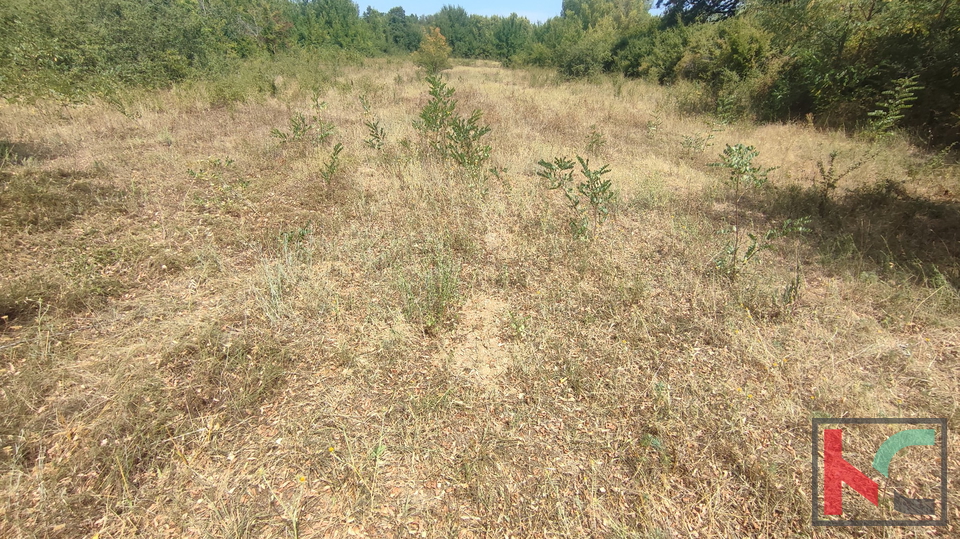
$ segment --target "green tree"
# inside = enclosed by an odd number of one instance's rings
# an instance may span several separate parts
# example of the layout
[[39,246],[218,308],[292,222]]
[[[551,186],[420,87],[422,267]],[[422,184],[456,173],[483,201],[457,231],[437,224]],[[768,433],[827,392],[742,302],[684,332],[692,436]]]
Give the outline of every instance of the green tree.
[[390,35],[387,19],[385,14],[368,6],[361,18],[366,25],[368,29],[372,47],[375,51],[386,53],[395,51]]
[[434,27],[422,40],[419,50],[414,55],[414,63],[423,68],[431,75],[435,74],[442,70],[452,67],[450,60],[451,47],[447,45],[446,40],[438,28]]
[[275,54],[288,48],[294,42],[293,25],[295,5],[285,0],[213,0],[201,4],[200,14],[208,30],[234,54],[240,57],[251,57],[262,53]]
[[394,7],[388,13],[388,24],[390,32],[390,38],[398,50],[412,52],[418,49],[423,34],[423,30],[418,21],[415,15],[407,15],[402,7]]
[[477,57],[480,46],[478,19],[470,16],[463,7],[444,5],[438,13],[428,18],[429,23],[437,28],[446,38],[452,50],[454,56],[464,58],[472,58]]
[[357,5],[350,0],[308,0],[301,3],[294,23],[300,45],[315,47],[333,46],[365,52],[371,52],[374,48],[373,37],[368,26],[362,24]]
[[679,22],[685,24],[723,19],[734,16],[744,4],[744,0],[657,0],[657,8],[665,8],[662,19],[668,26]]
[[649,0],[564,0],[562,4],[562,16],[579,20],[585,30],[600,25],[601,21],[608,20],[619,33],[626,33],[636,26],[653,17],[649,14],[650,4]]
[[532,26],[528,20],[514,13],[505,18],[496,17],[492,19],[493,27],[492,34],[494,57],[508,64],[529,46],[532,36]]

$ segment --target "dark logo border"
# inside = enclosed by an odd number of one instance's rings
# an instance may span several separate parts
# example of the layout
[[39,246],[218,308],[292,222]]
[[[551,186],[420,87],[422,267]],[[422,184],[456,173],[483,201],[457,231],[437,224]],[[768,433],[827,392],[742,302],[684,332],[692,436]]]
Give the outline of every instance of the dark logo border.
[[[812,512],[811,518],[813,526],[946,526],[948,517],[947,506],[947,447],[948,441],[947,420],[943,418],[813,418],[811,435],[812,445],[812,467],[811,490]],[[836,424],[900,424],[911,425],[926,424],[939,425],[941,429],[941,470],[940,479],[941,485],[940,518],[935,520],[931,519],[921,520],[836,520],[819,518],[819,512],[820,506],[818,493],[820,469],[819,464],[820,426]]]

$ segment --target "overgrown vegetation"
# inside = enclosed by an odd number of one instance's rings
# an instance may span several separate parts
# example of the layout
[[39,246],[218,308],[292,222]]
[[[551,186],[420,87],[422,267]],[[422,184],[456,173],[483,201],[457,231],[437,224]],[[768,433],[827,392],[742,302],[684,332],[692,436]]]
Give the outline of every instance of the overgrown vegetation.
[[669,84],[694,84],[697,112],[713,112],[722,123],[746,119],[791,121],[808,115],[821,125],[886,133],[899,126],[922,143],[945,146],[960,139],[960,85],[955,84],[955,51],[960,49],[960,4],[951,0],[806,0],[787,2],[775,0],[672,0],[660,2],[668,11],[660,18],[650,15],[647,1],[564,0],[560,15],[537,25],[513,13],[510,17],[470,15],[461,7],[445,6],[435,14],[408,15],[400,6],[384,13],[368,7],[362,14],[352,0],[248,0],[168,3],[160,1],[96,0],[36,2],[9,0],[0,27],[0,96],[10,98],[52,97],[69,102],[97,94],[124,112],[123,88],[133,85],[158,86],[235,69],[237,59],[284,55],[298,51],[349,51],[361,55],[408,54],[431,75],[450,67],[449,57],[497,60],[507,65],[550,66],[566,77],[595,78],[606,72],[646,78]]
[[[525,69],[474,61],[429,78],[407,58],[364,59],[341,50],[413,51],[420,45],[420,20],[396,9],[384,14],[338,2],[98,2],[106,25],[139,24],[151,14],[183,9],[228,48],[172,78],[138,82],[110,75],[111,57],[84,60],[91,69],[0,65],[6,88],[44,87],[42,99],[0,106],[0,476],[0,537],[518,537],[847,536],[842,528],[811,528],[810,417],[944,417],[957,430],[960,306],[960,175],[949,146],[934,152],[900,135],[946,86],[921,70],[883,79],[889,64],[851,86],[835,77],[817,89],[809,123],[753,124],[755,88],[784,91],[780,78],[758,79],[750,50],[776,56],[785,34],[768,35],[756,9],[804,9],[821,17],[820,40],[848,30],[861,38],[819,59],[840,69],[850,54],[876,59],[871,43],[893,30],[849,25],[813,2],[755,3],[728,14],[680,10],[683,26],[648,18],[642,5],[567,2],[564,16],[535,26],[519,18],[474,17],[448,6],[432,19],[458,55],[487,55],[549,66]],[[69,22],[81,5],[11,3],[2,25]],[[77,82],[77,96],[112,80],[111,98],[65,107],[66,90],[49,92],[47,76]],[[812,59],[799,54],[757,68],[804,81]],[[627,51],[674,85],[616,75]],[[97,48],[108,38],[24,42],[22,51]],[[864,471],[874,451],[850,436],[843,453]],[[923,494],[912,459],[901,460],[901,487]],[[852,514],[896,516],[883,504],[847,507]],[[556,77],[553,52],[563,50],[564,68],[587,79]],[[175,38],[167,55],[143,56],[147,67],[178,59]],[[866,130],[857,134],[823,127],[844,117]],[[744,63],[743,71],[714,73],[713,58]],[[65,26],[63,40],[92,28]],[[960,491],[948,489],[948,505],[958,507]],[[158,22],[159,33],[190,27]],[[905,529],[888,528],[884,536],[907,537]]]

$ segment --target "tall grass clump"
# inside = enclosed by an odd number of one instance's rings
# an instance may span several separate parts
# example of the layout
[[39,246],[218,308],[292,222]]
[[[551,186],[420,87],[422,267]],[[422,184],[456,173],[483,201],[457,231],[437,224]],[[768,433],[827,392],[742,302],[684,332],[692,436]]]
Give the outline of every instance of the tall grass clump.
[[415,277],[402,279],[400,285],[404,302],[404,313],[410,322],[416,324],[428,335],[435,335],[452,326],[457,320],[457,309],[461,301],[461,264],[446,254],[438,254],[433,256],[429,266]]

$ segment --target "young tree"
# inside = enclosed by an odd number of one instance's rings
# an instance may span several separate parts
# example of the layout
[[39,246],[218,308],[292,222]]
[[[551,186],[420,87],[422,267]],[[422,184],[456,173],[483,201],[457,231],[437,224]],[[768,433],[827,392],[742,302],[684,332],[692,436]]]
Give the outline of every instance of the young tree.
[[437,27],[446,38],[454,54],[459,58],[477,58],[480,46],[478,18],[471,17],[463,7],[446,5],[439,11],[428,19],[429,24]]
[[419,66],[424,68],[429,74],[435,74],[442,70],[452,67],[450,60],[451,47],[447,44],[446,39],[438,28],[434,27],[422,40],[419,50],[414,53],[414,63]]
[[418,18],[414,15],[407,15],[402,7],[394,7],[388,11],[388,22],[391,39],[398,49],[408,52],[414,52],[419,47],[423,32],[418,22]]
[[492,38],[495,57],[500,60],[509,63],[511,59],[523,51],[528,45],[531,39],[533,29],[528,19],[514,13],[505,18],[494,17],[493,22]]

